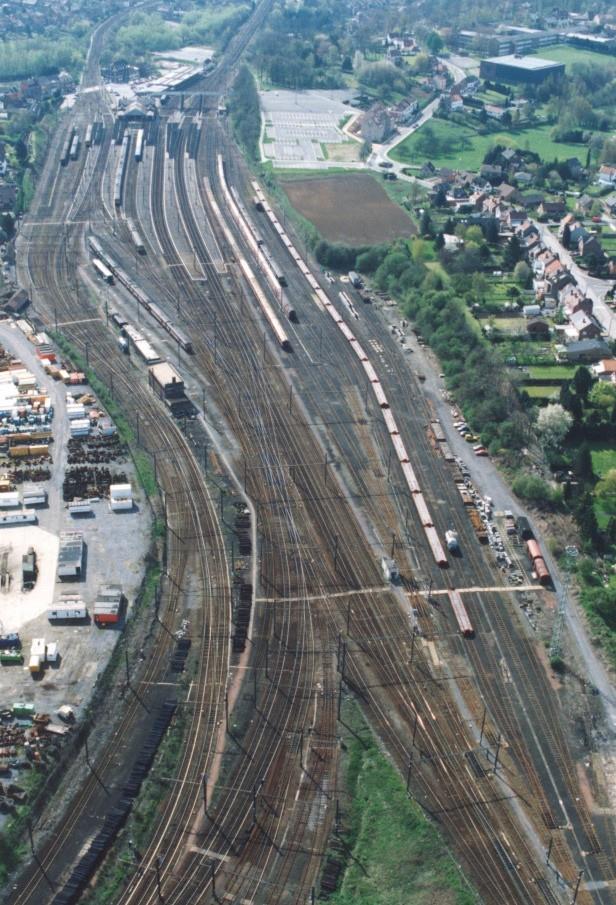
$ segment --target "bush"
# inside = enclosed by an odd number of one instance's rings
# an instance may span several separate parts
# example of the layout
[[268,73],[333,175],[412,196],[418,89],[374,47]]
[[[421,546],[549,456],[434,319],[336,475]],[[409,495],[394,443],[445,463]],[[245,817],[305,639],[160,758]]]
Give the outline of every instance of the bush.
[[539,477],[534,475],[521,474],[513,481],[512,488],[514,493],[520,498],[528,501],[540,507],[551,507],[557,500],[557,495],[548,483]]

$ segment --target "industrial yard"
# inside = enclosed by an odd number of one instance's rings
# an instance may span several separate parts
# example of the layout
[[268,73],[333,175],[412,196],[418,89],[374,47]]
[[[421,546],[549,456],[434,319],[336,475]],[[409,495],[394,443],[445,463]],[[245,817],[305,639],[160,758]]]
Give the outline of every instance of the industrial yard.
[[[2,513],[32,512],[32,524],[3,524],[0,528],[0,560],[2,564],[2,586],[0,592],[0,624],[2,637],[18,634],[19,645],[11,648],[21,661],[3,662],[0,677],[0,708],[10,710],[14,702],[23,702],[40,714],[47,714],[56,725],[58,708],[69,705],[78,719],[86,707],[98,677],[102,673],[143,580],[145,556],[150,544],[151,512],[139,488],[136,472],[109,419],[99,415],[97,404],[82,375],[66,375],[66,383],[57,373],[62,357],[52,346],[34,345],[28,323],[9,324],[0,322],[0,343],[6,351],[8,365],[18,363],[33,376],[34,390],[46,393],[50,435],[47,444],[48,456],[24,454],[24,446],[9,442],[9,460],[4,462],[10,481],[34,468],[37,484],[15,483],[17,490],[4,493],[5,502],[13,502],[8,494],[34,500],[29,510],[13,506]],[[120,585],[128,606],[108,631],[96,618],[96,603],[102,588],[111,583]],[[116,474],[136,490],[130,510],[112,512],[108,489]],[[22,557],[32,550],[34,562],[31,575],[22,574]],[[42,653],[31,655],[33,641],[43,639]],[[30,486],[36,487],[37,497],[28,497]],[[86,399],[90,404],[76,403],[75,398]],[[93,411],[97,417],[97,427],[92,427]]]
[[[190,75],[185,95],[158,83],[143,104],[111,106],[98,66],[114,17],[96,28],[75,105],[60,119],[36,195],[17,239],[17,276],[33,295],[30,314],[0,323],[0,401],[6,370],[8,391],[32,395],[32,415],[0,432],[0,466],[11,473],[0,491],[0,616],[9,662],[0,666],[7,787],[15,783],[26,731],[32,742],[32,763],[59,793],[55,801],[23,795],[28,816],[7,804],[7,833],[29,830],[31,859],[11,862],[10,905],[74,905],[91,895],[125,904],[216,902],[291,905],[330,897],[346,862],[361,868],[340,831],[355,819],[341,776],[350,756],[386,755],[392,801],[409,797],[466,879],[461,902],[609,905],[616,854],[604,765],[598,753],[601,699],[586,688],[573,707],[545,652],[561,601],[558,569],[538,526],[510,497],[450,396],[414,325],[402,319],[388,294],[364,285],[360,275],[323,273],[275,205],[262,174],[250,171],[228,137],[223,103],[242,51],[269,11],[261,2],[233,37],[218,68]],[[291,202],[330,240],[360,244],[413,234],[414,226],[371,176],[349,176],[284,183]],[[124,643],[103,714],[86,709],[95,683],[120,636]],[[152,611],[134,607],[155,536],[162,555]],[[70,725],[61,772],[44,750]],[[363,745],[364,719],[379,741]]]

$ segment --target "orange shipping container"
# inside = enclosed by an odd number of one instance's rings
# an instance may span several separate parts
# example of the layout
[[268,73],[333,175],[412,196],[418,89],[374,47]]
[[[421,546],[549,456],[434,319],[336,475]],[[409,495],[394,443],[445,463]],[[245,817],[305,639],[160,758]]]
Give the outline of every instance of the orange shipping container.
[[17,445],[19,446],[14,446],[9,449],[9,455],[12,457],[25,457],[29,455],[29,446]]

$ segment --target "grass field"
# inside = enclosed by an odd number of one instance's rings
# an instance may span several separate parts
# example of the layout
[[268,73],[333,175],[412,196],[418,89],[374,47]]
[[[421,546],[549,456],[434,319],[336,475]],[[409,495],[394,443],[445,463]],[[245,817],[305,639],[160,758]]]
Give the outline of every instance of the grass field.
[[522,388],[528,395],[531,399],[544,399],[546,400],[558,397],[559,393],[559,388],[557,387],[546,385],[537,385],[533,386],[523,386]]
[[613,65],[616,69],[616,57],[611,55],[591,51],[567,45],[556,45],[549,47],[541,48],[536,55],[542,58],[564,63],[568,69],[575,63],[591,63],[595,65]]
[[573,378],[576,370],[576,366],[557,365],[553,366],[533,366],[529,367],[528,377],[535,380],[548,379],[554,379],[569,380]]
[[579,155],[586,147],[579,144],[554,142],[550,137],[551,126],[544,124],[532,128],[481,135],[469,128],[444,120],[433,118],[430,123],[439,144],[439,152],[433,156],[417,151],[416,146],[421,129],[409,136],[390,152],[390,157],[402,163],[421,164],[429,159],[437,168],[442,166],[474,171],[479,169],[488,150],[497,144],[529,150],[538,153],[544,160],[563,159]]
[[601,477],[611,469],[616,468],[616,449],[608,446],[597,446],[593,448],[591,443],[591,453],[593,466],[593,470],[598,477]]
[[428,821],[418,804],[407,797],[403,780],[377,745],[356,706],[349,702],[344,708],[344,725],[351,728],[345,745],[344,784],[350,798],[343,798],[343,836],[350,855],[337,889],[331,896],[319,898],[319,903],[327,901],[329,905],[471,905],[477,902],[475,894],[468,886],[439,833],[437,826]]

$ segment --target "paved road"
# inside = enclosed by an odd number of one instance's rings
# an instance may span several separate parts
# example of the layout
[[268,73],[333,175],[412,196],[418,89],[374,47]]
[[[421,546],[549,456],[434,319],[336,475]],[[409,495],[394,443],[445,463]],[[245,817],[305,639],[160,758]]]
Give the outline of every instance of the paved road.
[[589,277],[587,273],[578,266],[570,253],[562,245],[560,241],[545,224],[533,221],[540,233],[543,242],[549,249],[559,256],[561,260],[569,269],[583,291],[593,302],[593,312],[607,333],[610,339],[616,339],[616,315],[607,305],[604,300],[605,293],[614,285],[611,281]]

